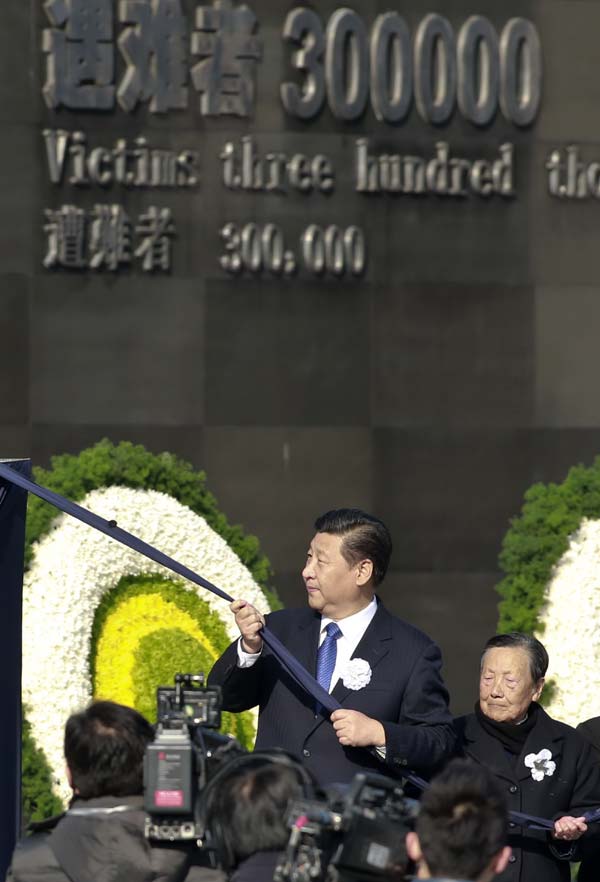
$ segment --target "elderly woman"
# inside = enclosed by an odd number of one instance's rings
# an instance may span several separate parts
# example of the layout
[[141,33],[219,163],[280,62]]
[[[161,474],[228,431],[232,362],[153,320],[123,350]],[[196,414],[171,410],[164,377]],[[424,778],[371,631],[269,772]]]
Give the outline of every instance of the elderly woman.
[[505,787],[510,810],[554,820],[554,829],[549,833],[511,825],[509,844],[513,850],[507,869],[497,878],[502,882],[567,882],[570,878],[569,859],[576,858],[576,840],[591,835],[582,816],[585,811],[600,806],[600,768],[589,744],[572,728],[551,718],[537,702],[541,695],[549,656],[540,641],[526,634],[511,633],[493,637],[486,643],[481,662],[479,697],[474,713],[455,720],[463,755],[491,770]]

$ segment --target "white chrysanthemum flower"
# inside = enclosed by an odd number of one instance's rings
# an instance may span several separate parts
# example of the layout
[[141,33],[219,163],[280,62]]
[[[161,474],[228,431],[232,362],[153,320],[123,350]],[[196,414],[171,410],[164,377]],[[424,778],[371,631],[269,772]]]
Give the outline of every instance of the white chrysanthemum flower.
[[[36,743],[44,750],[63,799],[71,795],[65,777],[62,741],[65,721],[69,715],[85,706],[92,696],[89,662],[92,626],[96,609],[103,596],[126,575],[156,574],[174,578],[172,572],[68,515],[60,514],[49,531],[34,547],[33,561],[24,579],[23,606],[23,699]],[[243,597],[264,613],[270,612],[263,592],[228,544],[198,515],[172,497],[155,491],[112,486],[90,492],[80,504],[158,548],[235,597]],[[220,618],[233,641],[239,634],[227,602],[188,581],[185,586],[199,595]]]
[[546,589],[546,600],[539,616],[544,628],[538,635],[548,651],[550,663],[547,676],[554,682],[554,693],[547,710],[552,717],[574,726],[600,712],[594,698],[600,690],[600,571],[600,521],[584,519],[576,533],[571,536],[569,547],[554,568],[551,579]]
[[359,658],[353,658],[348,661],[347,665],[343,668],[341,676],[343,684],[348,688],[355,691],[364,688],[370,682],[372,675],[372,671],[370,665],[365,659]]

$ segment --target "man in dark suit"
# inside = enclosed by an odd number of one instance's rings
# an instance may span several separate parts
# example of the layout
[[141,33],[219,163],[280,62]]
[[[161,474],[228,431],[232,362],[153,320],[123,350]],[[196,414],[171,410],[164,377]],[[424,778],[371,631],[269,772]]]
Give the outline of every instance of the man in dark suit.
[[309,608],[274,612],[267,617],[268,627],[296,657],[343,706],[328,718],[326,712],[289,676],[259,636],[265,620],[255,608],[241,599],[231,604],[241,635],[214,665],[208,681],[223,687],[224,709],[237,712],[259,705],[259,720],[256,749],[279,747],[299,756],[322,783],[349,781],[358,771],[399,772],[413,769],[426,776],[453,752],[454,739],[446,689],[441,678],[441,653],[429,636],[389,613],[374,592],[385,576],[392,549],[389,532],[381,521],[357,509],[340,509],[317,518],[303,573]]
[[[600,878],[600,841],[597,839],[583,842],[580,849],[581,863],[577,878],[578,882],[597,882]],[[579,724],[576,728],[592,747],[595,754],[596,764],[600,763],[600,717],[595,717]]]

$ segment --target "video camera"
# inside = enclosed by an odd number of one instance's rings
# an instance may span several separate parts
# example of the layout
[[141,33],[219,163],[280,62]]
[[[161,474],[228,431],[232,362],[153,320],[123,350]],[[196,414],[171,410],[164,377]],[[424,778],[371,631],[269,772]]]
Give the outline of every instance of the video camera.
[[225,761],[246,752],[233,737],[220,734],[222,700],[220,687],[206,685],[203,674],[178,674],[174,677],[175,687],[157,687],[157,723],[155,740],[147,747],[144,759],[144,804],[147,814],[145,829],[146,838],[161,841],[196,841],[201,848],[204,831],[198,798],[212,773]]
[[290,806],[287,822],[291,829],[289,843],[274,875],[275,882],[377,882],[383,878],[403,880],[408,878],[410,865],[405,846],[406,833],[413,828],[418,806],[416,801],[405,797],[403,789],[397,781],[375,774],[358,773],[345,791],[330,791],[325,802],[302,800],[294,801]]

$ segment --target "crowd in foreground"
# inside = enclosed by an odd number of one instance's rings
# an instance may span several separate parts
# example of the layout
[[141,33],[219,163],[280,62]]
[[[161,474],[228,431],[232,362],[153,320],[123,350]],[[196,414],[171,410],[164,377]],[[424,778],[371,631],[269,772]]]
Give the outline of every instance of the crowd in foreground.
[[[8,878],[16,882],[108,882],[113,880],[187,882],[256,882],[273,879],[291,835],[286,822],[286,809],[292,800],[317,795],[318,786],[300,763],[285,754],[249,755],[234,760],[219,773],[219,787],[207,786],[211,796],[206,807],[207,851],[181,844],[151,843],[144,835],[146,816],[143,807],[143,765],[145,750],[154,737],[151,725],[135,710],[110,702],[97,702],[68,720],[65,733],[65,759],[74,796],[70,808],[61,816],[39,824],[16,848]],[[455,760],[436,778],[423,797],[414,826],[405,836],[406,860],[396,866],[388,878],[407,879],[411,860],[418,877],[489,881],[508,864],[511,852],[507,845],[508,825],[507,806],[501,789],[491,774],[465,760]],[[207,866],[212,860],[219,868]]]
[[[15,850],[6,882],[233,882],[255,882],[321,880],[433,879],[460,882],[498,882],[522,849],[531,850],[564,866],[588,854],[579,879],[598,880],[598,861],[594,856],[596,824],[588,827],[580,817],[563,815],[552,833],[518,829],[510,819],[507,789],[493,762],[490,769],[468,757],[474,741],[465,736],[465,757],[453,759],[435,776],[415,806],[411,823],[398,823],[395,865],[384,868],[374,855],[371,872],[366,875],[335,867],[335,853],[323,847],[318,869],[297,846],[294,866],[289,867],[290,842],[301,825],[290,823],[289,805],[327,797],[300,760],[280,751],[242,754],[223,766],[201,796],[205,833],[202,844],[158,843],[147,839],[143,794],[143,765],[147,748],[154,738],[154,728],[136,710],[108,701],[98,701],[68,719],[65,729],[64,752],[73,798],[67,811],[58,817],[34,824]],[[548,817],[563,795],[564,807],[580,797],[587,784],[549,771],[551,762],[560,763],[566,751],[580,749],[572,764],[590,777],[585,803],[594,806],[594,784],[597,767],[594,750],[576,731],[555,722],[555,759],[533,763],[530,781],[540,783],[540,775],[553,780],[548,801],[539,800],[538,810]],[[529,719],[546,720],[546,713],[536,704],[529,705]],[[519,746],[506,742],[502,747],[509,757],[514,755]],[[376,833],[367,845],[379,850]],[[512,640],[531,640],[521,635],[512,635]],[[469,731],[463,719],[456,725]]]

